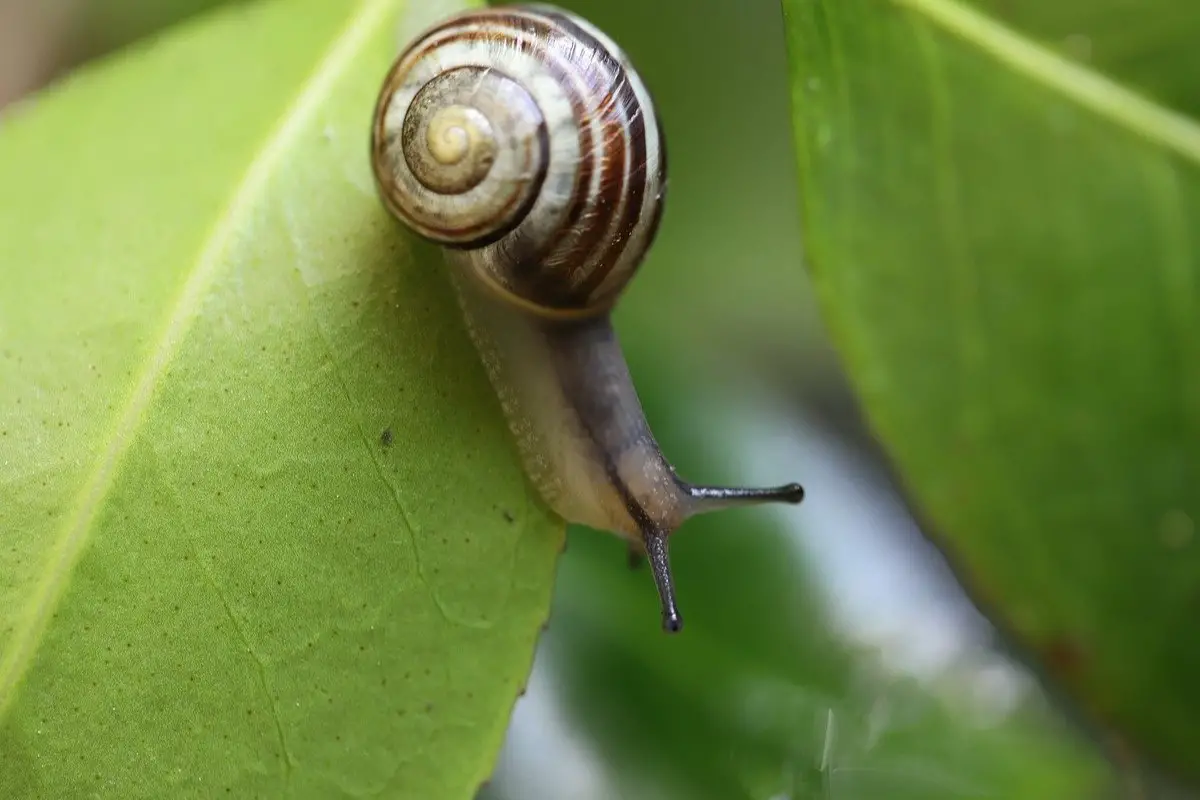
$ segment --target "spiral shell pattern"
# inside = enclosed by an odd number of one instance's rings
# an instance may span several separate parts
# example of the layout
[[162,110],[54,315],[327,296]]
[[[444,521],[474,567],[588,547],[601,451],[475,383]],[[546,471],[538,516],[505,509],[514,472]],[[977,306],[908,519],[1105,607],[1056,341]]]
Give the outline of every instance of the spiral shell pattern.
[[537,313],[552,316],[598,313],[609,310],[638,267],[658,228],[666,184],[666,159],[661,130],[648,92],[622,51],[607,36],[577,16],[542,5],[479,10],[457,15],[425,32],[402,53],[386,78],[374,116],[371,163],[386,207],[420,235],[466,254],[474,271],[493,288]]

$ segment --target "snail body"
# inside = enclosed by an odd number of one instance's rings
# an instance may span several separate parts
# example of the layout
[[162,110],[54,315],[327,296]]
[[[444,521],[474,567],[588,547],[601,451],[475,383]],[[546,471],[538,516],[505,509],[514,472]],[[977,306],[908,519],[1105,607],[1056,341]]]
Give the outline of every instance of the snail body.
[[402,52],[384,82],[372,127],[372,165],[384,206],[416,233],[443,246],[464,318],[517,443],[526,473],[547,504],[566,520],[620,534],[647,553],[662,602],[663,628],[674,632],[682,627],[668,561],[667,537],[692,515],[732,505],[774,501],[799,503],[804,491],[796,484],[766,489],[696,487],[680,479],[663,455],[648,426],[610,320],[611,310],[639,266],[659,227],[666,184],[666,148],[649,93],[623,53],[607,36],[579,17],[548,6],[513,6],[459,13],[424,32]]

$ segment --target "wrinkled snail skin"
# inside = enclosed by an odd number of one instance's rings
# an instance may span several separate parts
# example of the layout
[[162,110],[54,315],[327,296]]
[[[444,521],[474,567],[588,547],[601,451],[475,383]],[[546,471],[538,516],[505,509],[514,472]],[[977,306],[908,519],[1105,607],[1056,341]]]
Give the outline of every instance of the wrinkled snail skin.
[[618,533],[646,550],[662,602],[663,628],[676,632],[681,626],[667,554],[667,537],[692,515],[732,506],[768,502],[800,502],[804,492],[798,484],[762,489],[696,487],[680,479],[662,454],[648,426],[610,319],[610,311],[639,265],[657,230],[666,183],[665,150],[650,96],[620,49],[600,31],[572,14],[546,6],[511,6],[462,13],[429,29],[406,48],[386,78],[376,111],[372,136],[372,161],[380,194],[388,209],[417,233],[442,245],[466,324],[508,421],[528,476],[548,505],[567,521]]

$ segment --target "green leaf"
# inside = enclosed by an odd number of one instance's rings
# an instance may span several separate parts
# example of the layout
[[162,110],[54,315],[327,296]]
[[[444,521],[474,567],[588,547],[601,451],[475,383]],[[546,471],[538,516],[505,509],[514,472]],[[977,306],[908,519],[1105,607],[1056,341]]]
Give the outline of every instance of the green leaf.
[[[378,203],[367,161],[369,121],[378,87],[398,47],[401,3],[274,0],[232,8],[79,74],[9,115],[0,130],[0,797],[339,796],[468,797],[489,773],[547,610],[562,527],[528,491],[495,400],[461,323],[437,252],[410,239]],[[421,7],[423,17],[455,6]]]
[[785,0],[807,255],[825,315],[873,424],[978,599],[1019,636],[1051,676],[1119,746],[1132,744],[1166,766],[1197,777],[1195,723],[1200,714],[1200,639],[1195,634],[1200,595],[1200,545],[1193,534],[1200,506],[1200,317],[1197,313],[1200,203],[1200,75],[1195,47],[1200,18],[1188,0],[1150,0],[1133,6],[1113,0],[954,2],[947,0]]

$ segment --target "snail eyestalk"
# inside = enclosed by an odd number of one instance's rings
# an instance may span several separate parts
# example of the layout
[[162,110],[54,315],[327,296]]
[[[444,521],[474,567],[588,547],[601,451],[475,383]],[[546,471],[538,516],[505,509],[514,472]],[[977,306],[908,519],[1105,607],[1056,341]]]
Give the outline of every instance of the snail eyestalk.
[[[694,486],[679,480],[679,488],[691,501],[688,516],[739,507],[776,503],[799,504],[806,496],[803,487],[796,482],[774,487],[751,488],[742,487]],[[668,533],[647,520],[639,520],[643,542],[661,603],[663,629],[669,633],[680,632],[683,623],[678,608],[670,566],[668,544]]]
[[668,548],[668,533],[654,526],[648,525],[642,529],[643,541],[661,603],[663,630],[669,633],[678,633],[682,628],[683,622],[679,612],[675,595],[674,583],[671,575]]
[[806,492],[799,483],[791,483],[782,486],[761,488],[698,486],[685,485],[685,489],[698,506],[692,513],[703,513],[737,507],[777,503],[798,504],[803,501]]
[[[799,483],[791,483],[774,487],[738,487],[694,486],[678,480],[678,487],[691,501],[687,517],[732,508],[776,503],[799,504],[804,499],[805,491]],[[663,630],[671,634],[681,631],[683,623],[678,607],[670,565],[668,539],[669,533],[646,516],[638,515],[638,523],[645,552],[660,599]],[[631,565],[636,550],[631,548]]]

